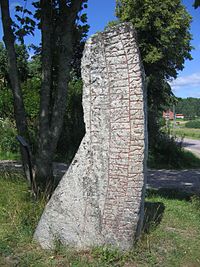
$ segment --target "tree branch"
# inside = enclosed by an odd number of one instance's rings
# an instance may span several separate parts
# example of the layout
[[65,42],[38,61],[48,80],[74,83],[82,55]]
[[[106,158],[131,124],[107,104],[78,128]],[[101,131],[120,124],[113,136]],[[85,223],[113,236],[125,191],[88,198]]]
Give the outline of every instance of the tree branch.
[[18,134],[23,136],[28,139],[28,133],[26,117],[22,94],[20,86],[19,74],[18,73],[16,55],[14,44],[15,42],[15,38],[12,29],[12,21],[10,16],[9,7],[9,0],[0,1],[0,3],[2,16],[2,20],[4,36],[3,39],[6,47],[8,58],[8,70],[14,101],[14,109],[16,124],[18,132]]

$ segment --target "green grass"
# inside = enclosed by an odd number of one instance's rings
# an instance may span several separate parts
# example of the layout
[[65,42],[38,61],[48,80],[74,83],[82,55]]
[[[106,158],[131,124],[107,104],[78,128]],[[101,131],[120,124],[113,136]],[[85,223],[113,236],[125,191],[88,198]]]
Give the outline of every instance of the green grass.
[[181,169],[200,168],[200,159],[191,152],[185,150],[180,142],[178,142],[177,138],[173,136],[170,132],[168,134],[164,132],[160,134],[156,140],[155,144],[152,147],[150,144],[148,159],[147,163],[149,168],[158,169]]
[[183,137],[187,137],[193,139],[200,140],[200,129],[189,128],[183,127],[179,127],[181,128],[177,128],[173,129],[173,134],[175,134],[177,136]]
[[7,152],[9,151],[5,152],[0,150],[0,160],[19,160],[20,158],[20,157],[19,153]]
[[178,154],[176,158],[172,156],[168,155],[168,157],[164,152],[163,156],[161,153],[158,157],[156,157],[150,153],[149,154],[148,163],[148,167],[152,169],[175,169],[179,170],[188,169],[193,169],[200,168],[200,158],[199,158],[192,153],[192,152],[181,149]]
[[66,248],[58,243],[53,251],[43,251],[37,244],[32,241],[32,236],[38,221],[44,205],[43,201],[34,202],[31,198],[24,180],[19,175],[3,174],[0,177],[0,266],[41,267],[57,266],[70,267],[108,267],[114,266],[118,267],[153,266],[165,267],[194,266],[200,266],[200,202],[199,197],[191,197],[175,191],[151,191],[148,194],[145,212],[146,216],[145,223],[145,232],[135,248],[131,252],[122,253],[118,251],[107,248],[94,248],[89,251],[83,251],[77,252]]

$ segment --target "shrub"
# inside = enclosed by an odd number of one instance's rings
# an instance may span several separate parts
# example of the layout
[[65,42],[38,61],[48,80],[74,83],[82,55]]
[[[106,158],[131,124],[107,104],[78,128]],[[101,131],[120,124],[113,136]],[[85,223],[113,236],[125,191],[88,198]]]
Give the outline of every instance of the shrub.
[[157,169],[161,168],[172,169],[194,168],[198,168],[200,165],[200,159],[199,159],[194,155],[190,152],[183,149],[182,142],[178,141],[176,137],[168,135],[169,134],[160,132],[160,135],[157,136],[157,142],[156,142],[153,147],[150,143],[149,152],[148,163],[148,167]]
[[17,152],[19,147],[19,145],[16,139],[17,132],[15,127],[13,123],[8,119],[0,119],[0,150],[4,152]]
[[190,121],[185,124],[186,129],[187,128],[191,128],[200,129],[200,120],[192,120],[194,121]]

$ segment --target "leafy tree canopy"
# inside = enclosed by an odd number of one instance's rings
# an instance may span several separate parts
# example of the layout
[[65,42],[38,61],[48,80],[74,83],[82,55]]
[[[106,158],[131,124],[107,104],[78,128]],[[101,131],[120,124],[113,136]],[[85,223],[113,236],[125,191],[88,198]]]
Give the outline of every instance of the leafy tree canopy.
[[132,22],[137,32],[138,38],[138,43],[146,75],[147,75],[148,113],[148,126],[150,150],[156,147],[161,136],[159,129],[160,129],[159,120],[161,111],[175,99],[168,81],[173,78],[177,77],[178,72],[184,68],[184,63],[186,59],[192,59],[190,52],[192,48],[190,42],[192,38],[189,30],[190,30],[191,17],[182,4],[180,0],[171,1],[171,0],[117,0],[116,12],[119,20],[123,22],[128,21]]
[[170,86],[168,83],[169,80],[177,77],[178,72],[184,68],[184,63],[186,59],[192,60],[192,58],[190,53],[192,49],[190,42],[192,38],[189,30],[190,30],[191,17],[182,4],[180,0],[171,1],[167,0],[160,1],[158,0],[117,0],[116,14],[121,21],[131,21],[138,33],[138,41],[141,55],[148,83],[148,104],[155,114],[163,105],[167,105],[171,101],[173,101],[173,94]]
[[[28,59],[29,57],[27,49],[25,45],[21,45],[17,44],[15,46],[17,61],[18,70],[20,79],[23,82],[27,79],[28,75]],[[2,87],[2,83],[5,87],[8,83],[9,84],[8,72],[7,53],[7,52],[3,43],[1,41],[0,43],[0,82],[1,82],[0,86]]]
[[162,1],[158,0],[117,0],[117,15],[121,21],[131,21],[138,33],[139,45],[143,62],[147,76],[152,75],[158,75],[168,79],[172,77],[177,78],[177,71],[182,70],[184,66],[185,59],[192,59],[190,52],[192,48],[190,42],[192,37],[189,31],[191,21],[191,17],[188,13],[183,5],[182,5],[180,0],[173,0],[175,1],[165,0]]

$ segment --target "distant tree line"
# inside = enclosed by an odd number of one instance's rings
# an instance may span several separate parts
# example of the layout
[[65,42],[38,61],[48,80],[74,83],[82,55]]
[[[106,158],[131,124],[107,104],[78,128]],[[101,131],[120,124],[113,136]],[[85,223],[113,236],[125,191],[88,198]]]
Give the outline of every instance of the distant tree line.
[[180,98],[176,106],[176,113],[180,113],[184,115],[186,117],[184,118],[193,119],[196,117],[200,117],[200,98],[195,98],[189,97],[191,98],[186,98],[184,99]]

